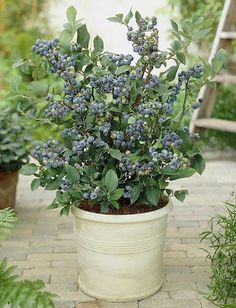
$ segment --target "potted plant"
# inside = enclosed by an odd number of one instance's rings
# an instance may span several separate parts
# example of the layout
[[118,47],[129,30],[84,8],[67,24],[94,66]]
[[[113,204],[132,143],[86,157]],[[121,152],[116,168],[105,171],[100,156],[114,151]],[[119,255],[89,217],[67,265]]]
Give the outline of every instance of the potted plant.
[[0,209],[9,207],[14,208],[15,206],[16,190],[18,179],[18,171],[21,167],[23,163],[28,163],[28,150],[26,149],[26,145],[29,140],[29,136],[26,132],[25,126],[21,121],[20,117],[15,110],[13,106],[1,106],[0,111]]
[[[32,154],[40,163],[25,165],[22,169],[22,174],[32,174],[36,176],[31,185],[33,190],[41,185],[47,189],[56,191],[56,197],[49,208],[61,208],[61,214],[68,214],[71,210],[75,217],[75,231],[78,248],[79,286],[86,293],[96,298],[109,301],[129,301],[144,298],[156,292],[162,285],[161,265],[168,214],[172,207],[172,196],[183,202],[187,190],[174,191],[168,186],[172,181],[193,175],[196,171],[201,174],[205,165],[201,155],[197,135],[182,127],[181,122],[186,113],[193,108],[198,108],[202,103],[202,99],[196,99],[196,94],[204,84],[211,83],[210,79],[218,72],[225,61],[225,52],[221,49],[210,65],[204,62],[186,70],[182,69],[186,63],[184,51],[193,39],[201,39],[210,29],[211,21],[196,17],[190,22],[183,23],[181,29],[172,21],[174,39],[168,51],[160,51],[158,42],[157,17],[142,18],[139,12],[135,12],[135,22],[131,11],[125,16],[118,14],[108,20],[127,26],[127,37],[131,44],[137,60],[131,55],[116,54],[103,51],[103,40],[97,35],[93,41],[93,47],[89,46],[90,36],[85,25],[76,21],[76,10],[71,6],[67,11],[68,21],[58,39],[51,41],[37,40],[31,50],[41,58],[40,67],[44,67],[63,80],[64,86],[61,91],[53,89],[53,84],[48,85],[51,90],[45,100],[45,117],[62,128],[62,137],[60,141],[53,140],[37,145]],[[183,102],[178,114],[174,109],[178,96],[182,97]]]

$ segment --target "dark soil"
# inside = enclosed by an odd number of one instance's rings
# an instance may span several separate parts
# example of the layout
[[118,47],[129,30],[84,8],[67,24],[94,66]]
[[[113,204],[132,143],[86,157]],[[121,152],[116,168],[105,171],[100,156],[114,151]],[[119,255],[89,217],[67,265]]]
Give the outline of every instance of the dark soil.
[[[127,203],[126,199],[121,199],[120,202],[120,209],[118,210],[114,208],[109,208],[108,212],[102,214],[117,215],[121,215],[136,214],[149,212],[154,211],[158,209],[160,209],[167,205],[168,201],[168,197],[162,197],[159,201],[159,203],[155,206],[150,207],[149,205],[140,204],[140,203],[135,204],[131,205]],[[84,202],[79,205],[80,210],[81,209],[90,212],[97,213],[101,213],[101,205],[97,204],[93,204]]]

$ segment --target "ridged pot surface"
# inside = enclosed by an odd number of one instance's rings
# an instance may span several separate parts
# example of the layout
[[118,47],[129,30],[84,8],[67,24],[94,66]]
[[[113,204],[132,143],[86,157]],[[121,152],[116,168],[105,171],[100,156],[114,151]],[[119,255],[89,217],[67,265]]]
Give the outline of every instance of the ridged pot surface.
[[75,217],[75,225],[74,229],[76,237],[78,254],[79,278],[79,286],[82,291],[95,298],[107,301],[120,302],[138,300],[150,296],[160,289],[162,282],[162,262],[164,243],[167,226],[167,217],[172,207],[172,203],[170,200],[167,205],[161,209],[154,211],[140,214],[124,215],[109,215],[92,213],[73,207],[72,211]]
[[16,191],[18,179],[18,172],[13,172],[9,173],[5,172],[0,172],[0,209],[3,209],[9,207],[14,208],[15,206],[16,195]]

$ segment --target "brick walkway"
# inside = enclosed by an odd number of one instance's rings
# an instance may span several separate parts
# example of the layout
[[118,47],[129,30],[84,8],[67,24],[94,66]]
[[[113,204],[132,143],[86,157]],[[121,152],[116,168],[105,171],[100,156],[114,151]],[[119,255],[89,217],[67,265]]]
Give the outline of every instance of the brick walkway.
[[205,261],[205,253],[198,248],[203,247],[199,242],[199,233],[206,229],[208,219],[213,215],[222,211],[223,205],[222,201],[226,200],[236,181],[236,162],[230,161],[209,161],[203,177],[196,175],[190,179],[178,180],[174,188],[189,188],[189,195],[184,204],[175,203],[175,207],[170,217],[164,257],[164,265],[165,281],[161,291],[149,298],[138,302],[116,304],[101,302],[87,296],[78,290],[77,285],[76,252],[73,236],[73,217],[59,217],[57,210],[47,210],[46,205],[51,201],[54,194],[40,190],[32,193],[29,188],[30,178],[21,176],[18,191],[17,213],[19,218],[19,222],[15,230],[0,249],[0,258],[7,256],[13,264],[18,266],[18,272],[23,278],[42,279],[46,284],[48,290],[56,293],[59,297],[56,302],[56,307],[63,308],[161,308],[202,308],[213,307],[204,300],[197,290],[205,290],[208,279],[208,267]]

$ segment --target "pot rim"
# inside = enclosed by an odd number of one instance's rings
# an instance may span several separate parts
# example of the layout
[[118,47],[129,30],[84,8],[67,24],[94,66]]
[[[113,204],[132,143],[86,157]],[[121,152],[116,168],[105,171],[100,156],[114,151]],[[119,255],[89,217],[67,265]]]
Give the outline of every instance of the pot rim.
[[169,200],[167,204],[163,207],[161,209],[157,209],[157,210],[144,213],[136,214],[125,214],[121,215],[105,214],[95,213],[87,211],[81,209],[76,207],[73,205],[71,209],[72,212],[76,218],[80,218],[86,220],[97,222],[112,223],[132,223],[148,221],[154,220],[167,215],[173,208],[173,204],[171,199],[169,197]]

